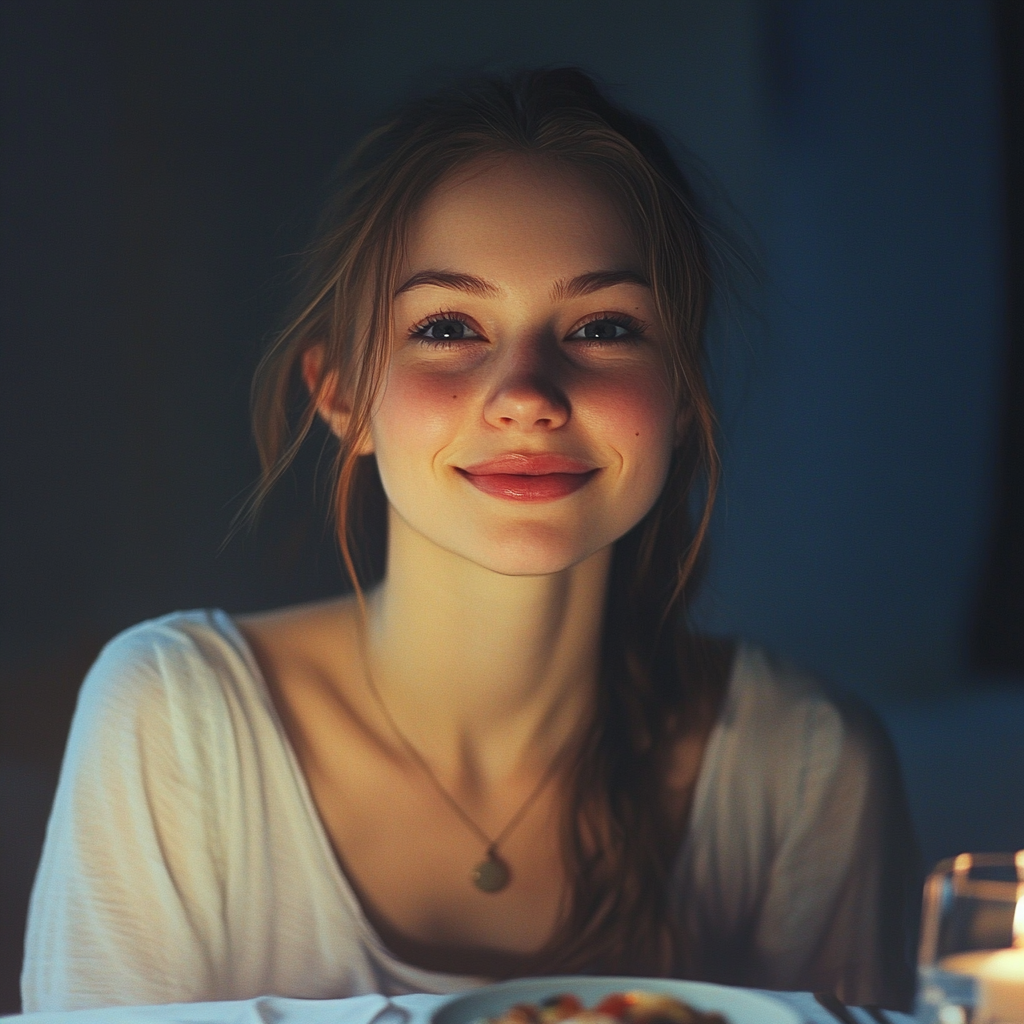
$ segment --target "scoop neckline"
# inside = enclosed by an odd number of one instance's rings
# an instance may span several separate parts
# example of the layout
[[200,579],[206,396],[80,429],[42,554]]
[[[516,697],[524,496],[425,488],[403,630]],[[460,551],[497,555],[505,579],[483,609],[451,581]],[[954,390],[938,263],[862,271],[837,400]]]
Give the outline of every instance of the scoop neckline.
[[[461,975],[431,970],[400,959],[389,948],[371,922],[331,843],[305,776],[284,726],[266,679],[249,642],[231,614],[217,607],[207,613],[215,626],[238,650],[274,728],[294,779],[312,833],[336,888],[349,907],[364,938],[386,968],[394,968],[391,975],[399,980],[411,979],[414,991],[444,990],[436,994],[445,994],[495,983],[499,979],[476,975]],[[715,722],[708,735],[696,781],[686,832],[676,854],[669,876],[674,880],[681,875],[692,840],[692,827],[705,800],[707,782],[723,732],[725,718],[746,653],[746,645],[741,641],[736,644]]]

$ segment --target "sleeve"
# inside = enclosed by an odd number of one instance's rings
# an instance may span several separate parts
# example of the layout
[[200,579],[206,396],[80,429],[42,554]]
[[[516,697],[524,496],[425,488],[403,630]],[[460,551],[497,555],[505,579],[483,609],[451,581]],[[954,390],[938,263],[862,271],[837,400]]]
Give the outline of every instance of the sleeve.
[[200,1000],[217,991],[217,965],[224,962],[223,873],[216,837],[219,809],[215,781],[223,767],[215,723],[225,715],[217,706],[216,687],[194,685],[203,668],[186,635],[151,623],[121,635],[106,648],[86,678],[77,705],[30,906],[22,979],[23,1010],[30,1011]]
[[773,988],[834,991],[848,1004],[878,1003],[898,1010],[910,1007],[914,989],[911,945],[919,887],[918,855],[895,752],[880,722],[865,706],[852,702],[835,703],[821,697],[809,701],[793,731],[779,737],[793,746],[787,756],[798,770],[783,774],[788,783],[774,794],[774,849],[753,931],[753,983]]

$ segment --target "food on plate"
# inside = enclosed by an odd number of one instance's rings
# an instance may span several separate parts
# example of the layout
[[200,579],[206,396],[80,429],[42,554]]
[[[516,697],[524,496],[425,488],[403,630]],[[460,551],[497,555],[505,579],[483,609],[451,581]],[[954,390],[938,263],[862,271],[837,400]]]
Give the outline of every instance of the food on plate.
[[555,995],[537,1004],[520,1003],[512,1006],[501,1015],[490,1019],[489,1024],[727,1024],[726,1018],[716,1012],[702,1012],[675,998],[664,994],[636,990],[609,994],[588,1010],[576,996],[566,993]]

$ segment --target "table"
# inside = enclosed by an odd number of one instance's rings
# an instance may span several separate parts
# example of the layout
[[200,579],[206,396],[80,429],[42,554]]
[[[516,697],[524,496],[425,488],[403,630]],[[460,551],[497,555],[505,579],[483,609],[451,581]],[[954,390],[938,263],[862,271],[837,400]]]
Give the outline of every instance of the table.
[[[142,1007],[121,1007],[92,1010],[34,1013],[1,1018],[11,1024],[425,1024],[435,1006],[446,997],[419,994],[387,998],[378,994],[333,1000],[308,1000],[274,997],[262,997],[248,1001],[195,1003]],[[774,993],[766,993],[794,1008],[807,1024],[836,1024],[835,1019],[816,1003],[810,993]],[[913,1024],[913,1018],[904,1014],[886,1011],[894,1024]],[[865,1024],[875,1024],[867,1013],[853,1008],[854,1017]]]

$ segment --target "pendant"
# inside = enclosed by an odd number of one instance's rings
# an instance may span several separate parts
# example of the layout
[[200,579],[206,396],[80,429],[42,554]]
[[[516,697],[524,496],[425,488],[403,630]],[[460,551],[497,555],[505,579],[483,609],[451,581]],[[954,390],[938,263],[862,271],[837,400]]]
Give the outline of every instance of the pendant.
[[486,858],[475,867],[472,874],[473,883],[481,891],[487,893],[497,893],[506,887],[510,880],[510,872],[508,867],[493,848],[488,850]]

